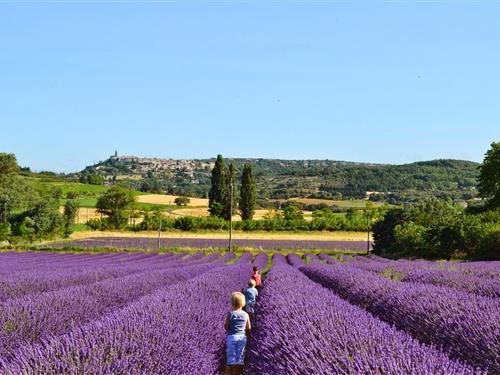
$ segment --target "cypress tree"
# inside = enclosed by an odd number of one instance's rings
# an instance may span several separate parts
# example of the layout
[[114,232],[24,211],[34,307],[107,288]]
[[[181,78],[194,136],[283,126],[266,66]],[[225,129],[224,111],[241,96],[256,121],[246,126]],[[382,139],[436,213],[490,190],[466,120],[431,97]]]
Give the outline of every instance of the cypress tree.
[[224,213],[224,205],[223,205],[226,189],[225,172],[223,156],[219,154],[215,163],[215,165],[212,171],[211,182],[211,187],[209,193],[209,211],[211,216],[223,217]]
[[[231,216],[237,212],[237,189],[235,168],[233,163],[231,163],[228,169],[225,174],[225,192],[223,202],[223,216],[225,220],[230,220]],[[233,197],[232,206],[232,213],[231,210],[231,181],[232,183],[232,199]]]
[[243,168],[240,194],[239,205],[239,209],[243,220],[252,220],[255,210],[256,200],[256,188],[255,179],[253,175],[253,169],[251,164],[245,164]]

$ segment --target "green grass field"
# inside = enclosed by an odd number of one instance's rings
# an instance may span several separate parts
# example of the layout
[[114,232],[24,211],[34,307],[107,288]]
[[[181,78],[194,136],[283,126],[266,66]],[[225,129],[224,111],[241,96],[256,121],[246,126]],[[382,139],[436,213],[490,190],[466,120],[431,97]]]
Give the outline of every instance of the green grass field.
[[[109,186],[85,184],[77,182],[47,181],[38,179],[39,182],[50,188],[60,188],[64,196],[61,200],[61,206],[65,205],[67,194],[70,193],[76,193],[78,196],[77,200],[80,208],[94,208],[100,195],[107,191]],[[164,210],[178,208],[175,206],[170,206],[138,202],[136,207],[140,210],[149,210],[157,208]],[[133,192],[137,196],[146,194],[138,191]]]
[[47,182],[47,186],[48,185],[55,188],[60,188],[65,196],[69,192],[74,192],[82,196],[88,197],[89,196],[98,196],[107,190],[108,190],[108,186],[99,185],[95,185],[85,184],[77,182]]
[[[84,197],[78,199],[78,203],[79,207],[83,207],[94,208],[96,205],[97,201],[97,197]],[[62,199],[61,201],[61,205],[65,205],[64,204],[66,201],[66,199]]]
[[[168,209],[174,209],[179,207],[174,206],[170,206],[154,204],[137,202],[135,207],[139,210],[152,210],[156,208],[161,210],[165,212]],[[85,197],[78,200],[79,207],[84,208],[95,208],[98,198],[90,197]],[[61,199],[61,207],[66,201],[66,199]]]

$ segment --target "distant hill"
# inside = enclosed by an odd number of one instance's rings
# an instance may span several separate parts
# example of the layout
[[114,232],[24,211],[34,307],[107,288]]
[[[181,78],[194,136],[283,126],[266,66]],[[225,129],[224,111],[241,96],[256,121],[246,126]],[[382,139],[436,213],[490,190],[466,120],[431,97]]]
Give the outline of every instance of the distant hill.
[[[226,164],[233,162],[240,172],[244,163],[254,164],[260,199],[287,199],[293,197],[307,197],[341,199],[363,198],[370,196],[373,201],[383,200],[391,202],[408,201],[420,199],[425,196],[433,196],[444,199],[465,200],[475,197],[479,163],[468,161],[443,159],[399,165],[360,163],[324,160],[225,159]],[[94,165],[87,167],[76,176],[98,175],[103,177],[107,184],[119,181],[129,185],[137,190],[203,197],[207,195],[210,185],[210,175],[215,159],[203,159],[179,160],[116,155]]]

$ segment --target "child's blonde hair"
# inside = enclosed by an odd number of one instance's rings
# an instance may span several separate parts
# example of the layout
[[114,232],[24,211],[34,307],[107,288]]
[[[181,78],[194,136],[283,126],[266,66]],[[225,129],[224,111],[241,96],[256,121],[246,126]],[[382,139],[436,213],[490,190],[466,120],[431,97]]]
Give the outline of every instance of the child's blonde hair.
[[248,286],[253,287],[257,286],[256,285],[256,281],[254,279],[250,279],[248,283]]
[[231,296],[231,304],[234,309],[241,308],[246,305],[245,296],[240,292],[233,292]]

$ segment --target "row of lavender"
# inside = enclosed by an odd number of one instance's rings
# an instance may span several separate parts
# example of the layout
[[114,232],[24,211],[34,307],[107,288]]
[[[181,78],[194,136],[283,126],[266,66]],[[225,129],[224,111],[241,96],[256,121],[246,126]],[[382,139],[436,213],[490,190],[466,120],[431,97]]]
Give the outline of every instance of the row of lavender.
[[46,338],[51,335],[61,334],[76,326],[85,324],[101,316],[116,310],[160,288],[190,279],[193,274],[202,273],[220,264],[220,260],[212,256],[205,259],[193,260],[186,264],[182,264],[178,261],[167,262],[161,269],[151,269],[84,285],[69,286],[45,293],[31,294],[4,302],[0,306],[0,339],[0,358],[7,359],[18,347],[36,342]]
[[387,277],[405,282],[430,284],[434,285],[454,288],[461,291],[491,297],[500,297],[500,262],[441,262],[419,261],[411,261],[405,260],[393,261],[374,256],[368,257],[357,257],[345,258],[349,264],[355,267],[383,275]]
[[[160,269],[166,266],[171,266],[182,260],[179,256],[138,253],[134,254],[90,255],[72,255],[66,254],[61,257],[49,256],[41,257],[37,254],[33,253],[34,260],[21,253],[18,258],[15,253],[8,256],[1,256],[0,259],[4,272],[0,274],[0,302],[25,295],[46,292],[73,285],[83,285],[108,279],[143,272],[147,270]],[[18,263],[11,261],[14,258]],[[199,254],[195,259],[203,255]]]
[[2,252],[0,255],[0,275],[7,273],[12,270],[20,271],[24,270],[41,269],[51,269],[71,267],[82,267],[89,264],[101,266],[111,263],[124,262],[131,260],[145,258],[154,255],[150,253],[129,253],[125,252],[117,253],[82,253],[78,254],[46,252]]
[[[56,273],[69,284],[48,284],[47,290],[23,293],[0,302],[0,372],[8,374],[27,373],[124,373],[217,374],[223,359],[224,338],[221,324],[231,291],[242,289],[250,273],[250,254],[245,254],[235,265],[227,266],[224,258],[199,254],[186,260],[179,256],[136,253],[91,255],[36,254],[37,262],[24,254],[25,260],[11,261],[12,269],[20,269],[19,274],[39,273],[32,281],[43,281],[43,274]],[[289,255],[290,268],[279,254],[265,284],[259,303],[249,357],[248,368],[251,374],[343,374],[347,373],[422,374],[474,374],[499,372],[498,359],[499,336],[498,299],[460,292],[453,289],[417,283],[393,281],[379,275],[381,271],[362,269],[371,262],[392,263],[383,259],[351,259],[349,264],[326,265],[315,256],[309,255],[310,265],[306,266],[298,256]],[[90,273],[93,269],[104,277],[77,283],[71,273]],[[267,263],[267,255],[259,254],[254,262],[263,268]],[[131,273],[104,275],[117,270],[128,269]],[[0,266],[0,281],[9,279],[1,271],[9,268]],[[332,262],[331,257],[321,256],[322,260]],[[416,267],[432,267],[421,262]]]
[[[346,250],[361,251],[365,250],[367,245],[365,241],[334,240],[330,241],[318,240],[254,239],[233,239],[233,244],[238,247],[245,248],[260,248],[270,250],[288,250],[292,249],[301,250],[305,249],[342,250]],[[86,239],[76,240],[71,242],[53,243],[50,245],[57,248],[73,247],[90,248],[100,247],[119,248],[152,249],[158,249],[158,242],[157,238],[137,237],[91,237]],[[186,248],[227,248],[227,240],[223,239],[207,238],[162,238],[160,241],[160,247],[165,248],[171,248],[175,247]]]
[[[66,285],[46,292],[30,293],[4,301],[0,307],[0,372],[9,374],[30,373],[216,373],[220,367],[223,356],[224,342],[223,332],[217,333],[215,327],[223,318],[222,314],[228,307],[228,294],[241,288],[249,276],[251,267],[249,254],[244,254],[236,264],[228,267],[225,262],[234,254],[225,257],[197,255],[184,262],[177,256],[168,255],[162,258],[146,254],[145,258],[153,260],[139,272],[137,263],[141,255],[137,254],[130,260],[136,272],[87,283],[83,285]],[[63,256],[67,272],[85,269]],[[264,266],[268,257],[262,254],[254,261]],[[213,335],[205,335],[207,327],[215,332],[215,344]],[[43,261],[33,263],[35,269],[41,269]],[[18,266],[26,268],[26,262],[19,262]],[[82,256],[79,261],[87,262],[87,258]],[[209,342],[199,341],[204,336]],[[151,343],[146,348],[144,342]]]
[[[480,374],[484,372],[460,361],[452,360],[434,346],[424,345],[407,333],[399,331],[390,325],[383,322],[364,310],[349,303],[327,289],[312,281],[296,268],[287,265],[284,256],[275,255],[273,266],[266,280],[257,311],[255,325],[257,329],[252,338],[252,349],[248,356],[248,368],[250,374],[272,375],[291,374],[449,374]],[[297,256],[289,256],[291,263],[300,266],[304,264]],[[319,264],[305,268],[321,267]]]
[[[309,265],[305,266],[298,256],[290,256],[288,260],[312,280],[326,287],[352,304],[360,306],[378,318],[413,336],[421,342],[439,347],[452,358],[493,373],[500,373],[500,298],[461,291],[459,287],[443,287],[427,282],[397,281],[381,276],[387,266],[393,267],[396,262],[379,259],[375,259],[379,264],[374,265],[372,260],[357,259],[346,264],[335,262],[329,257],[324,255],[319,258],[333,264],[325,265],[316,257],[312,255],[308,256]],[[398,262],[405,266],[407,274],[414,274],[435,268],[437,263],[421,262],[413,265],[402,262]],[[482,291],[488,291],[486,285],[494,286],[498,280],[487,276],[482,276]],[[456,275],[457,271],[448,268],[442,278],[446,281],[452,278],[447,273]],[[464,276],[472,276],[461,273],[457,274]]]
[[468,261],[433,261],[418,259],[420,260],[412,260],[400,259],[396,261],[370,254],[369,256],[353,257],[343,257],[344,260],[354,260],[366,262],[373,261],[380,263],[384,263],[388,266],[397,266],[402,270],[411,270],[415,268],[421,269],[441,271],[448,271],[460,274],[490,279],[496,279],[500,277],[500,261],[476,261],[472,262]]
[[221,263],[221,258],[215,255],[208,257],[198,254],[184,262],[180,256],[137,253],[82,255],[43,253],[4,253],[0,255],[2,268],[21,269],[22,271],[0,276],[0,296],[4,302],[0,303],[0,358],[4,363],[16,353],[16,349],[22,346],[40,341],[52,335],[57,335],[118,309],[159,288],[189,279],[213,267],[215,262]]

